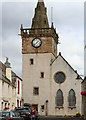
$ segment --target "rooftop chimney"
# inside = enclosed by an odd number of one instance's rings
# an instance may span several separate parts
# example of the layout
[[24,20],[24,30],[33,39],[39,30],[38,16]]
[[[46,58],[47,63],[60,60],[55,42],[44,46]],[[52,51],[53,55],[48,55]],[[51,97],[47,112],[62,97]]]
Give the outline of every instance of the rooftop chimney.
[[8,58],[6,58],[5,67],[6,65],[6,76],[11,82],[11,69],[9,61],[8,63]]

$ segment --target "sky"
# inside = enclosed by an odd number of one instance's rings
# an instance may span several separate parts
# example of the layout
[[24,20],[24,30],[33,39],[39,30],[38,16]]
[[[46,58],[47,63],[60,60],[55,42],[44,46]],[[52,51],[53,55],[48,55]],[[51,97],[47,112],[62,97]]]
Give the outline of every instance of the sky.
[[[44,0],[45,4],[45,5],[47,8],[47,14],[50,27],[51,27],[51,7],[53,7],[53,22],[57,32],[59,36],[59,43],[61,44],[58,44],[58,54],[60,51],[62,55],[74,69],[78,71],[78,72],[82,77],[84,74],[84,0],[54,0],[54,3],[53,0]],[[9,58],[9,62],[11,63],[12,70],[16,73],[21,77],[22,77],[22,42],[21,37],[17,34],[20,34],[20,27],[22,23],[24,28],[29,28],[31,27],[32,19],[34,16],[35,8],[37,4],[37,0],[33,0],[33,2],[29,0],[19,0],[17,3],[17,0],[3,0],[3,3],[1,0],[0,5],[0,27],[1,25],[0,34],[0,60],[4,63],[7,56]]]

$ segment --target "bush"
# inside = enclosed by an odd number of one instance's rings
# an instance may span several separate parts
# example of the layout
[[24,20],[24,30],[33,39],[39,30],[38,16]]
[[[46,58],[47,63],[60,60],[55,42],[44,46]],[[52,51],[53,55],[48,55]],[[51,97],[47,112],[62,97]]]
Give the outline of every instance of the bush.
[[72,114],[71,116],[72,120],[74,117]]
[[64,117],[66,118],[67,116],[65,113]]
[[81,115],[78,111],[76,114],[76,117],[81,117]]

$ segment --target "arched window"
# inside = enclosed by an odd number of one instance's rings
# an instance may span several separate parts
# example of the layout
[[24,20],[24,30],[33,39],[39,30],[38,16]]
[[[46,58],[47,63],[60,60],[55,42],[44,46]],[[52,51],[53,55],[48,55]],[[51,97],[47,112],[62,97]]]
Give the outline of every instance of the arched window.
[[75,106],[75,102],[76,104],[75,100],[76,102],[75,93],[73,89],[72,88],[69,92],[69,106]]
[[57,107],[62,107],[63,105],[63,92],[59,89],[57,92],[56,99],[56,103]]

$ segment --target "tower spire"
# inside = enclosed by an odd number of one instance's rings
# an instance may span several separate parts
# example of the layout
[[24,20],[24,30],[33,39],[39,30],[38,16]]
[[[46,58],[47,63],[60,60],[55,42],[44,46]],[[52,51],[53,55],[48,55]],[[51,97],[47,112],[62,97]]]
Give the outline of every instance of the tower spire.
[[45,2],[42,0],[38,0],[38,2]]
[[47,15],[47,8],[46,8],[43,0],[38,0],[37,7],[35,8],[35,12],[34,17],[32,21],[32,26],[30,27],[35,28],[49,28],[49,25]]

